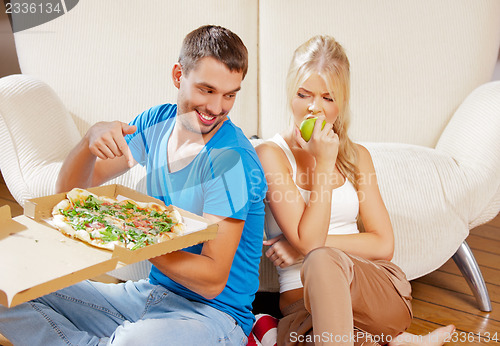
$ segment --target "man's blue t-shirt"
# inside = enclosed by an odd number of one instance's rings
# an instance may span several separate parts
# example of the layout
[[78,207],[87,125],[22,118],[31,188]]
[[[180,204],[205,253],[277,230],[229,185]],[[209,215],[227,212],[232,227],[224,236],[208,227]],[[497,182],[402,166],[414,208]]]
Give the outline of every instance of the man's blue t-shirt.
[[[166,104],[151,108],[138,116],[129,124],[137,126],[137,131],[126,138],[135,160],[147,169],[147,188],[148,194],[165,202],[199,215],[204,213],[245,220],[244,229],[232,265],[225,289],[215,299],[207,299],[170,279],[153,266],[150,275],[150,281],[155,284],[161,284],[173,292],[191,300],[205,303],[227,313],[233,317],[248,336],[255,318],[251,312],[253,299],[258,288],[258,273],[263,237],[264,215],[264,199],[267,187],[262,167],[254,149],[241,130],[228,119],[205,145],[199,154],[192,158],[187,158],[192,161],[185,167],[175,172],[170,172],[167,162],[167,144],[177,117],[177,105]],[[202,244],[183,249],[192,253],[201,254]]]

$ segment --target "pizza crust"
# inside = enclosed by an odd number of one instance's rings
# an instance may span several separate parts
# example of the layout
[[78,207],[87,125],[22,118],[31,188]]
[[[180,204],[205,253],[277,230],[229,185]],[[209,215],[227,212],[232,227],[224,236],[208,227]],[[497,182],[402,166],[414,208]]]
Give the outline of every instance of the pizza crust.
[[72,207],[72,206],[69,200],[67,199],[63,199],[55,206],[54,207],[52,211],[52,215],[62,215],[61,210],[67,210]]
[[53,218],[53,223],[62,233],[71,237],[74,237],[76,232],[75,231],[71,226],[66,223],[65,218],[62,214],[58,214],[60,215],[54,215]]
[[74,202],[78,201],[81,203],[85,201],[90,195],[96,197],[98,196],[86,190],[78,188],[73,189],[67,193],[67,197],[71,204],[74,205]]

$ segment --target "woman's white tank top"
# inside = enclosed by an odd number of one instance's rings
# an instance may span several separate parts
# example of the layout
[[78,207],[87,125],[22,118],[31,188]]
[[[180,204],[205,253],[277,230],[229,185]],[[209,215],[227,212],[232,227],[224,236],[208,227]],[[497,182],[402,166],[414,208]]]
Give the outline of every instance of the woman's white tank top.
[[[357,193],[351,182],[346,178],[343,185],[333,190],[332,197],[330,221],[328,234],[352,234],[359,233],[357,226],[357,220],[359,209],[359,201]],[[297,263],[293,265],[285,268],[277,267],[279,277],[280,289],[280,293],[290,290],[303,287],[300,277],[300,271],[302,263]],[[295,159],[291,150],[281,134],[277,134],[269,140],[279,146],[285,153],[292,168],[292,178],[296,185],[297,185],[297,167]],[[274,238],[282,233],[273,216],[267,204],[266,205],[265,228],[267,239]],[[305,190],[297,186],[297,187],[305,202],[308,203],[311,191]]]

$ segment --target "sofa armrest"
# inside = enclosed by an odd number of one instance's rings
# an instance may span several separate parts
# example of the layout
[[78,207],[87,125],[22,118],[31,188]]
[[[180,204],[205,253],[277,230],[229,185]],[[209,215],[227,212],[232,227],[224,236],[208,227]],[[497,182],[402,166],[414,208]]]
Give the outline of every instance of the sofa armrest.
[[[395,249],[393,262],[400,266],[411,281],[440,267],[453,255],[469,233],[467,204],[472,192],[460,182],[464,175],[451,157],[434,149],[420,146],[398,143],[363,143],[371,153],[381,194],[390,216],[395,238]],[[449,198],[450,193],[463,196],[459,202]],[[372,179],[369,175],[366,179]]]
[[[487,222],[496,216],[500,210],[500,88],[500,81],[495,81],[483,85],[475,89],[464,101],[456,111],[437,143],[436,150],[446,154],[453,158],[464,174],[463,183],[469,185],[468,189],[481,198],[476,198],[474,204],[470,204],[469,223],[470,229]],[[461,198],[461,196],[455,196],[452,198]]]
[[54,193],[55,189],[55,183],[59,170],[66,155],[80,140],[81,136],[70,114],[53,90],[46,84],[34,78],[24,75],[12,75],[0,79],[0,145],[2,152],[0,159],[0,168],[10,191],[18,203],[22,205],[26,199]]

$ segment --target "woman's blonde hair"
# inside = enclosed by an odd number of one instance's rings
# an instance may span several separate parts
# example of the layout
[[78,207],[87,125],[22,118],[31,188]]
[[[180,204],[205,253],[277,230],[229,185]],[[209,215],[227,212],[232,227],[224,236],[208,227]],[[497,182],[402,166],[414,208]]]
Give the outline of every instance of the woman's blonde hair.
[[347,132],[350,121],[350,111],[349,107],[350,93],[350,75],[349,71],[350,67],[348,59],[343,48],[333,37],[325,35],[319,35],[313,37],[296,49],[291,62],[287,77],[287,93],[289,106],[296,95],[299,88],[312,74],[317,74],[324,80],[331,95],[334,99],[339,109],[338,117],[333,126],[334,131],[338,134],[340,143],[336,166],[342,174],[357,188],[358,186],[359,170],[357,166],[358,157],[355,145],[348,137]]

